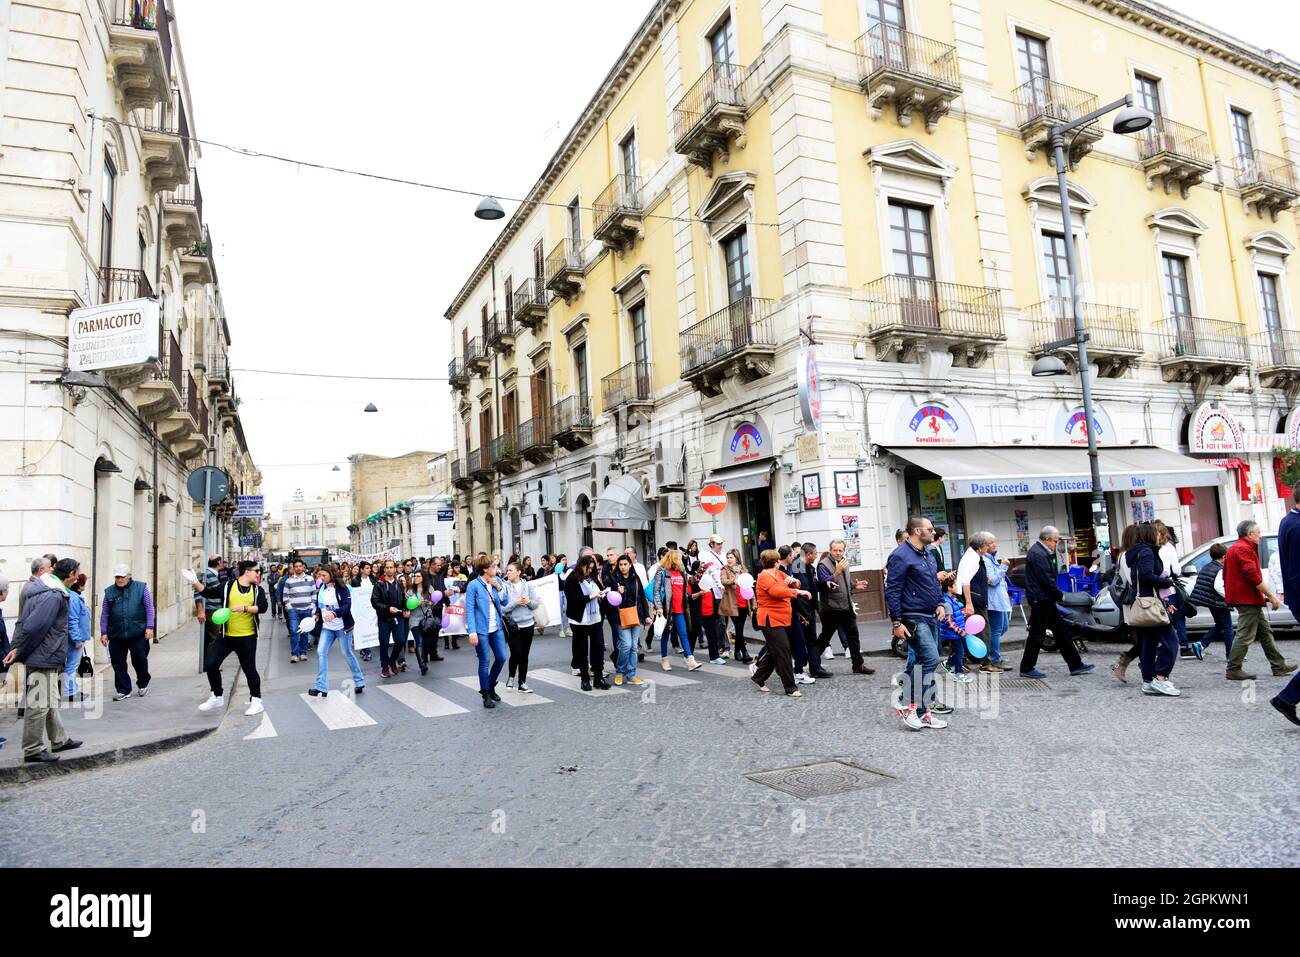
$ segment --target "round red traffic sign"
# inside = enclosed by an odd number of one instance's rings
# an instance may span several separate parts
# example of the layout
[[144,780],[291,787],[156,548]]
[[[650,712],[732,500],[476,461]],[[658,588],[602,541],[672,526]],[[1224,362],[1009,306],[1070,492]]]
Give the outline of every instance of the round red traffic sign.
[[721,514],[727,506],[727,492],[720,486],[715,484],[706,486],[700,492],[700,505],[707,514],[714,516]]

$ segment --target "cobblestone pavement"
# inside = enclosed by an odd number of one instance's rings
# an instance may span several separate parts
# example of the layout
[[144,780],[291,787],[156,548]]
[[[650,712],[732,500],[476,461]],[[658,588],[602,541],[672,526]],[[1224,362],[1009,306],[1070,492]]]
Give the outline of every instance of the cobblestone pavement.
[[[948,731],[907,732],[890,711],[889,658],[875,677],[851,676],[842,658],[831,665],[837,676],[807,689],[802,700],[758,693],[739,664],[688,674],[681,665],[652,689],[583,696],[568,673],[568,642],[549,638],[534,645],[532,685],[544,701],[483,711],[477,699],[472,651],[452,652],[427,680],[412,670],[384,691],[374,663],[366,667],[370,687],[354,701],[335,691],[326,705],[307,702],[308,667],[269,662],[265,718],[243,716],[243,690],[218,732],[196,745],[126,766],[0,790],[0,864],[65,866],[452,865],[1121,865],[1280,865],[1300,863],[1300,733],[1266,704],[1285,679],[1264,677],[1253,687],[1224,681],[1221,657],[1179,664],[1173,678],[1185,691],[1177,700],[1142,697],[1136,684],[1119,685],[1105,669],[1119,648],[1092,647],[1099,674],[1070,679],[1058,657],[1046,659],[1047,683],[1034,688],[986,687],[962,702],[959,689],[945,682],[944,695],[959,706]],[[746,778],[746,774],[837,759],[884,774],[863,790],[803,800]],[[653,658],[642,666],[646,679],[663,675]]]

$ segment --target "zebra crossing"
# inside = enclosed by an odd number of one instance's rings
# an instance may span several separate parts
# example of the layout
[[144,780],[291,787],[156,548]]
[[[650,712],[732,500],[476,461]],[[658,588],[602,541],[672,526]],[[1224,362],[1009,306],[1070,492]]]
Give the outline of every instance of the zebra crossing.
[[[477,674],[368,683],[361,696],[351,690],[350,681],[340,680],[337,688],[324,698],[301,692],[301,683],[292,688],[263,689],[265,712],[254,727],[242,736],[244,741],[262,741],[301,734],[341,732],[413,721],[429,721],[481,711]],[[642,687],[614,686],[610,675],[611,690],[583,692],[568,669],[541,667],[530,670],[528,680],[535,693],[525,694],[499,684],[497,690],[503,701],[497,707],[517,708],[581,706],[582,699],[599,698],[627,699],[644,693],[648,689],[686,689],[712,683],[716,676],[748,677],[748,669],[741,665],[707,666],[696,672],[661,672],[657,659],[648,659],[639,676],[647,683]]]

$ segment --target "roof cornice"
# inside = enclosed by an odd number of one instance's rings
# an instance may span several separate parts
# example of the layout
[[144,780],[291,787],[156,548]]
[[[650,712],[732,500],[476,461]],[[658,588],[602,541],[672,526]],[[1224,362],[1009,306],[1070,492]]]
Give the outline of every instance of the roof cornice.
[[485,278],[493,262],[524,226],[528,218],[577,156],[592,131],[603,119],[646,58],[652,54],[666,25],[687,0],[656,0],[655,4],[611,69],[557,151],[548,163],[541,177],[532,188],[454,299],[444,315],[449,321],[462,308],[472,292]]

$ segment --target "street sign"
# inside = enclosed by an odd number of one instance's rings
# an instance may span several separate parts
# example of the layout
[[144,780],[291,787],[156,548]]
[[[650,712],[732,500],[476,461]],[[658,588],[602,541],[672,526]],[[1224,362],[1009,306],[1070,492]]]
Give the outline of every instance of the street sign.
[[240,518],[262,518],[264,514],[264,496],[237,496],[237,509],[233,517]]
[[187,493],[197,502],[203,502],[205,498],[205,491],[209,475],[211,479],[210,492],[207,496],[211,504],[218,504],[227,497],[229,489],[229,477],[223,470],[214,466],[204,466],[191,473],[187,480]]
[[437,520],[440,522],[454,522],[455,518],[455,514],[454,509],[437,510]]
[[700,494],[700,506],[708,514],[712,516],[720,515],[727,507],[727,493],[721,486],[714,484],[703,487]]

